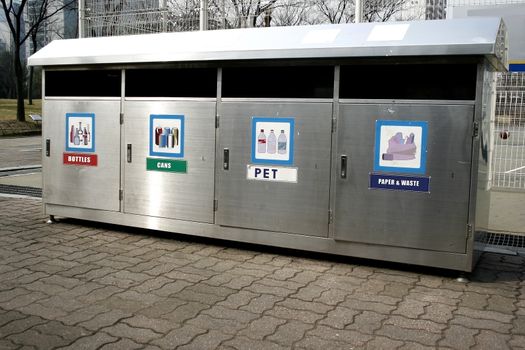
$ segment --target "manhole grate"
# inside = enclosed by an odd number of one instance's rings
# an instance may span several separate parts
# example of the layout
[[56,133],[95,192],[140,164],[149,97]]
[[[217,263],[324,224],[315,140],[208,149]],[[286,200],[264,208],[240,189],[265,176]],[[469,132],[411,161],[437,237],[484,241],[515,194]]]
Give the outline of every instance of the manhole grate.
[[0,193],[15,195],[21,195],[34,197],[41,198],[42,196],[42,189],[33,187],[22,186],[10,185],[0,184]]
[[525,248],[525,236],[521,235],[506,234],[498,233],[489,233],[486,243],[489,245],[509,247],[514,248]]

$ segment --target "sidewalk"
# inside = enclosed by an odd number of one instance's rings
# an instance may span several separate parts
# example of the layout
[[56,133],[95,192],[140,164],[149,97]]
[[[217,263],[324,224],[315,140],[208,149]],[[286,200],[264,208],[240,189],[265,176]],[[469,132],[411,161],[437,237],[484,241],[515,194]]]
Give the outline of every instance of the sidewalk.
[[233,243],[181,237],[142,230],[69,220],[50,225],[44,223],[40,200],[0,197],[0,349],[36,348],[99,349],[360,349],[525,349],[525,259],[520,256],[508,256],[486,253],[467,284],[455,282],[456,275],[446,272],[377,262],[357,260],[243,245]]

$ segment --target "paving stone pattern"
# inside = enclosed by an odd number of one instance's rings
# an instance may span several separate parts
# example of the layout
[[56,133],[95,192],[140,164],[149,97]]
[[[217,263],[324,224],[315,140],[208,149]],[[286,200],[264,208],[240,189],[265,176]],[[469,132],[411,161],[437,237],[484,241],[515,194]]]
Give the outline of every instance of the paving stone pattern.
[[391,264],[315,255],[315,259],[306,258],[312,254],[281,250],[276,255],[273,248],[164,235],[150,231],[71,220],[64,220],[52,225],[45,224],[39,200],[0,197],[0,349],[324,349],[525,349],[525,261],[523,257],[485,254],[468,283],[456,282],[454,273]]

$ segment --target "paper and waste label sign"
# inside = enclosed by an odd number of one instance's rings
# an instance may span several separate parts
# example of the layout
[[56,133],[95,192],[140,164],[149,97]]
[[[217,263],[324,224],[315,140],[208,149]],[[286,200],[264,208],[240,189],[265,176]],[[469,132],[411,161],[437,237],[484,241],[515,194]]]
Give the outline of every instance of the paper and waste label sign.
[[430,178],[428,177],[400,176],[402,175],[375,174],[373,172],[370,176],[370,188],[375,189],[400,190],[405,191],[426,192],[430,192]]

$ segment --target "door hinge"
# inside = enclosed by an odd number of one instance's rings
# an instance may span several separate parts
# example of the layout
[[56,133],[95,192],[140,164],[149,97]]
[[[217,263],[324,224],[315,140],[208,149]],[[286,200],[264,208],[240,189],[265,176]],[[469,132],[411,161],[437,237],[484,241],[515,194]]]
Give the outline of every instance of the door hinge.
[[123,190],[119,190],[119,200],[123,200]]
[[475,137],[477,137],[479,134],[479,124],[478,122],[474,122],[473,125],[473,132],[472,136]]
[[216,115],[215,122],[215,128],[219,128],[219,126],[220,116],[218,115]]
[[473,235],[473,228],[472,224],[467,224],[467,242]]
[[328,218],[329,224],[333,223],[333,212],[332,210],[328,210]]
[[214,199],[213,204],[214,211],[217,211],[218,209],[218,200],[216,199]]
[[122,125],[124,122],[124,113],[120,113],[120,124]]
[[333,134],[336,131],[337,121],[335,118],[332,118],[332,130],[331,130]]

